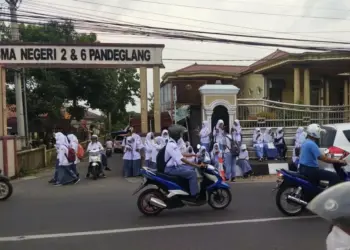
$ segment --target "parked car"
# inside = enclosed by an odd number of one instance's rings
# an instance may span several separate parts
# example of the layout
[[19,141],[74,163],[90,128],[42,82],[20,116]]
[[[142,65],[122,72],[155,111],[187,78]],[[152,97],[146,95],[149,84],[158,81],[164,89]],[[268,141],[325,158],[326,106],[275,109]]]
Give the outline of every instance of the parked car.
[[[319,142],[319,146],[322,154],[326,153],[329,157],[338,158],[350,155],[350,123],[341,123],[339,124],[332,124],[320,126],[327,132],[325,133],[321,133],[321,137]],[[325,163],[320,161],[319,163],[320,167],[328,170],[335,171],[331,164]]]
[[112,138],[114,138],[114,146],[113,144],[114,149],[114,153],[122,153],[122,143],[125,137],[126,135],[127,137],[127,132],[124,130],[120,131],[114,132],[111,133]]

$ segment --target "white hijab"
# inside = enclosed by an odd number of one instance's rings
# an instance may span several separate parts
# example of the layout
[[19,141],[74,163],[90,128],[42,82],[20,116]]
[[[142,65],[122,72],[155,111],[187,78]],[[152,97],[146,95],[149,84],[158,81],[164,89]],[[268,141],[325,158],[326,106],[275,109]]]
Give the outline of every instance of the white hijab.
[[249,158],[249,154],[248,152],[247,147],[244,143],[240,148],[239,159],[247,159]]
[[[236,133],[241,134],[242,129],[240,123],[240,122],[237,118],[234,122],[233,127],[234,128]],[[237,125],[235,125],[236,122]]]
[[145,140],[145,145],[150,148],[151,148],[152,144],[152,137],[153,133],[152,132],[148,132],[150,133],[147,133]]
[[253,142],[255,143],[259,143],[263,141],[263,137],[261,131],[261,129],[259,128],[255,128],[254,132],[253,133]]
[[202,126],[202,128],[200,132],[200,136],[203,137],[207,137],[208,135],[209,134],[210,134],[209,122],[207,121],[203,121]]
[[302,143],[303,139],[302,137],[303,137],[304,128],[303,127],[299,127],[296,132],[295,137],[295,145],[296,147],[300,147]]
[[219,119],[216,125],[216,129],[219,129],[220,132],[220,130],[222,131],[224,130],[220,128],[220,125],[223,124],[224,126],[224,121],[221,119]]
[[164,129],[161,134],[161,136],[163,139],[163,143],[166,144],[169,139],[170,139],[168,130]]
[[284,137],[284,134],[283,129],[284,128],[280,127],[276,129],[275,138],[276,139],[278,140]]
[[264,133],[264,138],[263,136],[264,143],[269,143],[273,141],[273,138],[271,134],[272,130],[272,128],[266,128],[265,132]]
[[68,147],[69,145],[68,139],[67,138],[63,133],[59,132],[55,134],[56,144],[56,146],[57,150],[60,146],[64,146]]
[[219,143],[215,143],[213,146],[213,148],[210,154],[213,159],[218,151],[219,152],[220,152]]

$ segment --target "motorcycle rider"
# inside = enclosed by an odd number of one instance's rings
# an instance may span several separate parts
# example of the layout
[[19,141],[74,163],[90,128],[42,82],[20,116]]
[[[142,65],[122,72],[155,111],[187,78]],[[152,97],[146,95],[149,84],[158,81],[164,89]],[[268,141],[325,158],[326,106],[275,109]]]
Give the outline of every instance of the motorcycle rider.
[[[166,164],[164,172],[169,175],[179,176],[188,179],[191,197],[189,197],[189,200],[195,202],[199,199],[199,190],[197,182],[197,176],[196,172],[194,168],[198,168],[205,167],[204,163],[199,165],[198,164],[188,161],[183,155],[180,150],[177,144],[178,140],[182,138],[183,133],[185,132],[185,127],[175,124],[168,128],[169,136],[170,137],[166,146],[165,153],[165,159]],[[189,166],[194,167],[189,169]]]
[[[102,145],[98,140],[98,136],[94,134],[94,135],[91,136],[91,141],[88,145],[87,150],[87,152],[92,151],[98,151],[96,150],[102,151],[104,149]],[[107,169],[107,161],[106,157],[102,152],[101,155],[102,165],[106,167]],[[101,168],[101,173],[102,177],[106,177],[104,173],[103,168]],[[86,173],[86,178],[89,178],[90,174],[90,173],[89,169],[87,175]]]
[[318,167],[318,160],[328,163],[333,164],[346,164],[346,161],[329,158],[323,154],[322,155],[319,148],[316,143],[320,138],[322,132],[326,132],[317,124],[312,124],[307,127],[306,131],[307,135],[305,142],[301,145],[301,151],[299,161],[299,172],[303,175],[307,177],[312,183],[318,185],[320,180],[325,180],[329,181],[329,186],[332,186],[340,182],[340,178],[337,174],[330,171],[325,170]]
[[326,240],[327,250],[343,250],[350,249],[350,199],[349,195],[350,189],[350,182],[345,182],[330,188],[326,190],[317,196],[308,204],[307,208],[312,212],[332,223],[332,228]]
[[[113,148],[113,142],[111,138],[108,138],[105,144],[106,144],[106,149],[110,149],[111,151],[112,153],[113,151],[114,146]],[[107,171],[107,166],[106,169]]]

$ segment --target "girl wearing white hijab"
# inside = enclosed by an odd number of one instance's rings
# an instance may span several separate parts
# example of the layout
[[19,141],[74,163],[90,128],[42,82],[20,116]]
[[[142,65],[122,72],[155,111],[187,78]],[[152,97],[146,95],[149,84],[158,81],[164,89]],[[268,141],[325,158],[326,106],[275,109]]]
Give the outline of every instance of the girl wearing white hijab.
[[146,135],[145,144],[145,166],[149,168],[151,168],[152,160],[152,154],[153,144],[154,134],[151,132],[150,132]]
[[267,127],[264,133],[264,154],[265,158],[270,159],[276,159],[278,155],[278,152],[275,146],[274,145],[274,140],[273,135],[272,128],[269,127],[268,129]]
[[240,148],[240,153],[238,157],[237,164],[242,170],[243,174],[243,177],[246,178],[250,176],[253,172],[252,171],[251,165],[249,163],[249,156],[246,145],[244,143]]
[[202,126],[202,128],[199,134],[200,136],[200,140],[201,146],[202,146],[206,147],[207,151],[209,151],[210,143],[210,133],[209,122],[207,121],[203,121]]
[[56,181],[55,186],[59,186],[72,183],[76,183],[79,182],[79,178],[75,175],[71,169],[71,163],[67,161],[69,160],[67,159],[68,153],[69,143],[67,137],[61,133],[58,133],[55,135],[56,139],[56,148],[58,148],[58,156],[57,154],[58,160],[58,177]]
[[151,168],[156,170],[157,168],[156,160],[157,158],[158,153],[164,146],[163,142],[163,138],[159,136],[158,137],[157,136],[153,142],[152,140],[152,155],[151,162],[152,160]]
[[232,136],[233,140],[234,140],[239,144],[237,145],[241,145],[242,141],[242,129],[240,123],[240,122],[237,118],[234,122],[232,130]]
[[225,133],[224,128],[224,121],[220,119],[217,123],[216,126],[213,131],[214,141],[215,143],[219,143],[219,146],[221,150],[224,150],[224,146],[226,143]]
[[[77,137],[73,134],[69,134],[67,137],[69,141],[70,147],[72,147],[76,153],[78,152],[78,148],[79,144]],[[78,157],[77,156],[75,161],[74,164],[71,165],[71,169],[78,177],[79,175],[79,174],[77,170],[77,165],[80,161]]]
[[223,157],[222,152],[219,147],[219,144],[217,143],[216,142],[213,146],[213,148],[210,155],[212,164],[214,167],[218,169],[219,167],[219,158],[222,158]]
[[275,147],[277,148],[279,154],[279,158],[285,160],[286,160],[287,147],[284,138],[284,132],[282,127],[278,127],[280,128],[277,128],[274,138]]
[[[58,172],[59,162],[58,158],[59,146],[56,141],[55,146],[56,150],[56,154],[57,156],[55,164],[55,168],[54,177],[48,182],[51,184],[55,184],[57,182],[58,178]],[[60,132],[57,133],[53,135],[55,139],[56,140],[56,137],[60,135],[64,135]]]
[[184,142],[183,138],[180,138],[177,142],[177,144],[182,154],[186,154],[186,149],[187,149],[185,141]]
[[304,127],[299,127],[297,130],[294,138],[295,142],[295,147],[301,147],[301,145],[303,140],[302,136],[303,138]]
[[170,138],[169,139],[169,134],[168,130],[164,129],[161,134],[161,136],[163,140],[163,144],[165,145],[168,141]]
[[263,161],[263,145],[264,147],[263,140],[263,136],[260,128],[255,128],[253,135],[253,146],[255,150],[257,156],[259,160],[259,161]]

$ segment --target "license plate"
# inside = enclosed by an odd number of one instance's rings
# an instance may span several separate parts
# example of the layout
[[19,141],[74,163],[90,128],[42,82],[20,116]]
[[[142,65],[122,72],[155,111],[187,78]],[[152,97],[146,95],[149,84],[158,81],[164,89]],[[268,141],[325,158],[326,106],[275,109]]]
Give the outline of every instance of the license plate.
[[145,187],[147,179],[145,177],[142,182],[138,188],[133,192],[133,195],[137,194],[139,191]]

